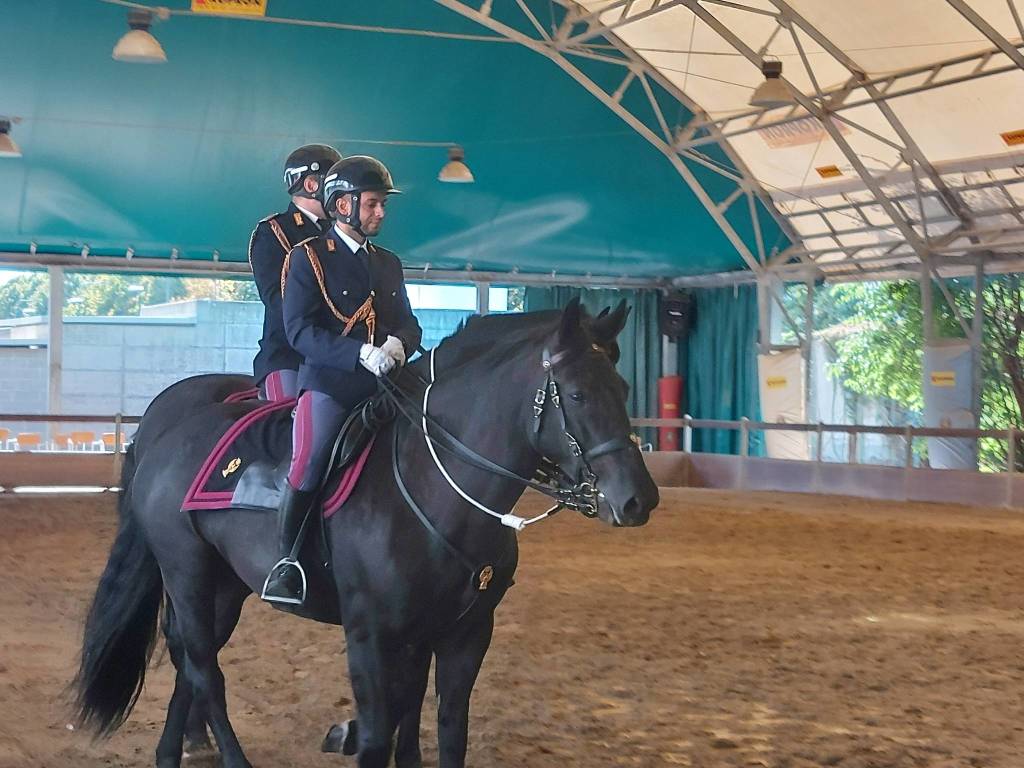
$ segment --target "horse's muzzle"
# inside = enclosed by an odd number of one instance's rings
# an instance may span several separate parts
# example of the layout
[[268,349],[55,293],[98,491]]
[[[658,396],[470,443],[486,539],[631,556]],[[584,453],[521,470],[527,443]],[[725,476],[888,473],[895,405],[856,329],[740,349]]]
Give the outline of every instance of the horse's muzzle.
[[598,511],[599,518],[615,527],[636,527],[644,525],[649,521],[651,511],[657,506],[660,500],[660,496],[656,485],[652,482],[649,487],[632,495],[620,504],[614,504],[607,500],[602,499]]

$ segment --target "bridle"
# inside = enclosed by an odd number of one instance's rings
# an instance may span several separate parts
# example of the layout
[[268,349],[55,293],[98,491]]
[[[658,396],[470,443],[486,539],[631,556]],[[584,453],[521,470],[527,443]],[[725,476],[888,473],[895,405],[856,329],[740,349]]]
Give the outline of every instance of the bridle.
[[[569,429],[567,413],[562,406],[559,386],[554,376],[554,369],[570,352],[564,351],[551,355],[545,348],[542,359],[542,367],[546,372],[544,385],[536,390],[533,405],[534,418],[531,443],[536,451],[543,457],[540,471],[541,477],[547,480],[550,487],[567,494],[568,499],[548,512],[552,514],[560,508],[574,509],[589,518],[596,517],[598,509],[598,478],[590,463],[596,458],[633,447],[632,441],[625,437],[613,438],[589,449],[584,449]],[[549,402],[560,419],[559,429],[566,439],[572,454],[579,461],[575,475],[571,476],[558,464],[546,458],[540,444],[540,434]]]
[[[519,531],[564,509],[574,509],[590,519],[598,514],[599,479],[590,464],[595,458],[636,447],[626,436],[613,438],[589,449],[584,449],[570,430],[567,415],[562,405],[555,369],[572,351],[564,350],[552,355],[545,349],[540,363],[545,375],[543,385],[536,389],[532,404],[534,417],[530,440],[531,446],[543,458],[535,480],[524,477],[476,453],[453,435],[428,414],[429,396],[436,379],[434,349],[429,352],[430,381],[426,381],[421,405],[386,376],[377,379],[400,414],[424,435],[425,443],[436,466],[452,489],[475,508],[497,519],[503,524]],[[542,514],[532,518],[497,512],[484,505],[463,490],[447,471],[436,451],[438,447],[471,466],[520,483],[552,498],[557,503]],[[540,444],[544,418],[553,409],[559,420],[559,428],[567,441],[571,455],[578,460],[575,473],[570,475],[556,462],[545,457]],[[398,467],[397,430],[395,429],[394,474],[407,503],[412,501]],[[414,504],[418,515],[423,515]]]

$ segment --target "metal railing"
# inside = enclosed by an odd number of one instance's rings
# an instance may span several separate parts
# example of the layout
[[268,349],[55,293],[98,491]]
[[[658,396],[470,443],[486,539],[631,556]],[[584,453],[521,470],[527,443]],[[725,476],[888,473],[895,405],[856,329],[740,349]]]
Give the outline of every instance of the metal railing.
[[783,431],[815,434],[817,436],[814,461],[823,462],[823,435],[827,433],[847,434],[849,438],[846,463],[858,464],[857,455],[858,435],[873,434],[901,437],[905,440],[904,466],[910,469],[913,465],[913,439],[930,437],[973,439],[991,438],[1007,441],[1006,472],[1015,472],[1016,442],[1023,432],[1019,428],[993,429],[940,428],[933,427],[852,425],[817,423],[757,422],[744,418],[735,421],[723,420],[699,419],[686,415],[681,418],[672,419],[654,418],[635,418],[630,421],[636,427],[675,428],[683,430],[682,451],[688,453],[692,452],[692,437],[694,429],[713,429],[739,432],[739,456],[749,456],[749,436],[751,431]]

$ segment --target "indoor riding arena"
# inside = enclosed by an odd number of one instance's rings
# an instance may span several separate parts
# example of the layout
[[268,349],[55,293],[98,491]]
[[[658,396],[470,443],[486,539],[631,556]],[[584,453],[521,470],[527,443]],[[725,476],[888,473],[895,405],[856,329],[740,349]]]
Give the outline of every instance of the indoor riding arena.
[[[266,0],[43,0],[4,10],[0,104],[0,639],[0,768],[168,768],[217,766],[783,768],[1021,768],[1024,764],[1024,115],[1024,4],[1019,0],[854,0],[408,0],[386,3]],[[292,603],[275,598],[275,578],[302,573]],[[378,395],[344,400],[362,380]]]

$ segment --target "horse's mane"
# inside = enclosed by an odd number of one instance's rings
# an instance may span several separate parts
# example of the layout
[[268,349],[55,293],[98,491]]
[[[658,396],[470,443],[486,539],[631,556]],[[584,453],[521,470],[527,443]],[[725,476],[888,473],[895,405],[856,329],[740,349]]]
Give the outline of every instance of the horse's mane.
[[442,340],[442,344],[450,342],[465,345],[500,343],[510,335],[543,327],[552,330],[555,322],[561,317],[561,310],[543,310],[526,313],[517,313],[478,315],[473,315],[463,319],[449,336]]
[[437,354],[454,355],[451,359],[446,361],[446,366],[451,367],[476,358],[485,351],[497,353],[503,352],[513,345],[540,344],[544,338],[555,330],[562,314],[561,310],[543,310],[535,312],[481,315],[473,315],[460,322],[453,333],[443,339],[436,349]]

